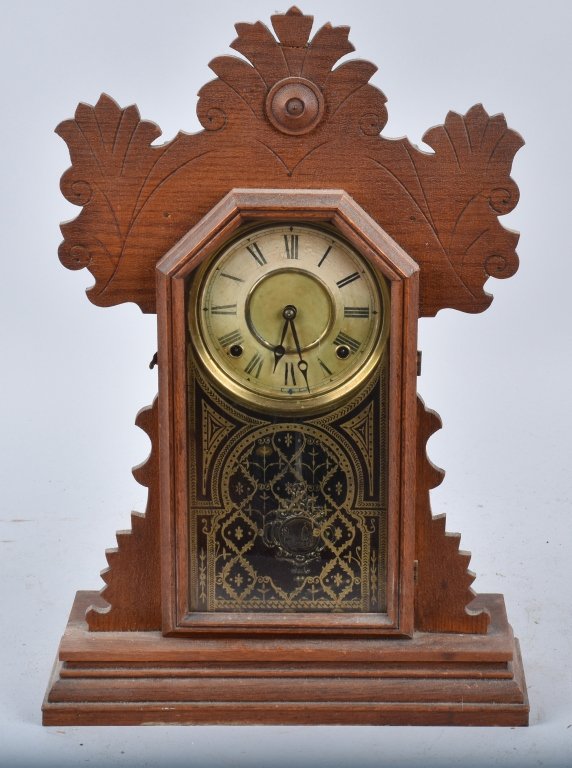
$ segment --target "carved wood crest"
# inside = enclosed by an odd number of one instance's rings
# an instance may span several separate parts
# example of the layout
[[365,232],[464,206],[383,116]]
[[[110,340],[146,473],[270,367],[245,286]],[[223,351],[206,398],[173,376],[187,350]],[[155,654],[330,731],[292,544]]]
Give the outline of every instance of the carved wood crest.
[[493,298],[483,290],[488,277],[510,278],[519,266],[515,250],[519,235],[502,227],[497,217],[513,210],[519,193],[509,174],[514,155],[523,142],[500,115],[489,116],[480,104],[461,115],[450,111],[442,125],[429,129],[422,139],[433,151],[422,151],[405,139],[389,139],[380,135],[387,119],[384,94],[368,82],[378,68],[364,60],[337,61],[354,50],[348,39],[349,28],[324,25],[311,37],[313,19],[294,7],[271,18],[274,35],[262,22],[236,25],[237,37],[230,46],[245,57],[220,56],[209,64],[218,77],[200,89],[197,113],[204,130],[195,134],[180,133],[166,145],[153,144],[162,133],[156,124],[141,119],[136,106],[122,107],[104,94],[94,107],[80,103],[73,119],[62,122],[56,130],[69,146],[72,164],[61,180],[62,194],[83,209],[77,218],[62,225],[61,262],[70,269],[88,268],[96,280],[88,295],[93,304],[105,307],[132,300],[145,312],[155,312],[155,264],[214,205],[233,187],[278,188],[344,188],[401,246],[421,267],[420,316],[430,316],[446,306],[468,312],[484,311]]

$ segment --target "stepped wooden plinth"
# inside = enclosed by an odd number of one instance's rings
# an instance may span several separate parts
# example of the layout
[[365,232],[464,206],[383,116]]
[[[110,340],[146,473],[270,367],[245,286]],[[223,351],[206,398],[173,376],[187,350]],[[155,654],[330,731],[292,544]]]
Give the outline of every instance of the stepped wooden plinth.
[[499,725],[520,726],[528,724],[528,702],[518,644],[508,623],[502,595],[480,595],[470,609],[486,609],[492,618],[487,635],[416,633],[412,639],[292,639],[166,638],[158,632],[89,632],[84,619],[86,608],[102,600],[96,592],[78,592],[43,706],[44,725],[241,724]]

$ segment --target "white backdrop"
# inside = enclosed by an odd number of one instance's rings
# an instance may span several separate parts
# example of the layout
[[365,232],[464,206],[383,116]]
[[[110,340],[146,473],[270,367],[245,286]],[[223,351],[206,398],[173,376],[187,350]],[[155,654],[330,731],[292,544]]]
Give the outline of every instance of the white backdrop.
[[462,113],[480,100],[490,114],[501,111],[528,144],[518,153],[512,174],[521,188],[521,203],[502,223],[521,232],[519,273],[508,281],[488,281],[496,300],[486,314],[471,316],[448,310],[420,324],[424,366],[419,388],[428,405],[440,412],[445,426],[429,443],[431,459],[448,471],[444,484],[432,494],[434,512],[446,512],[449,530],[463,532],[462,547],[472,551],[477,590],[504,592],[510,620],[521,641],[532,709],[530,729],[354,728],[41,728],[39,708],[76,589],[100,589],[105,547],[115,546],[115,530],[128,527],[131,509],[144,510],[145,492],[131,477],[130,468],[144,459],[149,448],[146,436],[132,424],[137,410],[153,400],[157,376],[147,368],[156,347],[154,316],[143,316],[133,304],[103,310],[92,306],[83,294],[91,275],[63,269],[57,259],[58,223],[80,212],[61,197],[57,181],[70,162],[65,144],[52,132],[57,123],[72,115],[79,100],[94,104],[103,90],[124,106],[137,102],[143,118],[157,121],[167,141],[179,130],[197,131],[196,91],[213,76],[206,62],[228,51],[236,21],[268,20],[277,7],[261,0],[222,0],[204,5],[186,0],[39,0],[1,1],[0,61],[3,163],[0,189],[2,218],[1,345],[3,368],[0,540],[0,766],[202,766],[342,768],[346,766],[569,766],[572,762],[572,705],[570,581],[570,385],[571,363],[569,203],[571,106],[572,3],[520,0],[400,0],[309,0],[301,9],[315,15],[315,23],[349,24],[357,56],[375,62],[380,68],[372,81],[387,94],[390,118],[384,136],[407,135],[418,144],[426,128],[442,122],[449,108]]

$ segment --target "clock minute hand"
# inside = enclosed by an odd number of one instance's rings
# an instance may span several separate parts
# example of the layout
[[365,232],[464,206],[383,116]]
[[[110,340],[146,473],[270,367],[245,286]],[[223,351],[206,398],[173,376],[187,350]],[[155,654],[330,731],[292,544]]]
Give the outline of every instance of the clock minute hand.
[[308,382],[308,377],[307,372],[308,366],[307,362],[303,359],[302,354],[301,348],[299,340],[294,321],[294,319],[290,319],[290,324],[295,345],[299,358],[298,364],[297,366],[304,378],[308,392],[310,392],[310,388]]

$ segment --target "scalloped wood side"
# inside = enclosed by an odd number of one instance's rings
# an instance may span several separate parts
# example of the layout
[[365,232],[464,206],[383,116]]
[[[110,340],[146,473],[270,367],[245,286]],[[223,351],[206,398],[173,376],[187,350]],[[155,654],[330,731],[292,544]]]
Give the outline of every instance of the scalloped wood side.
[[107,551],[106,555],[109,566],[101,575],[106,584],[100,593],[107,603],[106,607],[91,607],[85,614],[90,631],[148,631],[161,629],[160,560],[159,503],[158,398],[151,407],[144,408],[137,415],[135,423],[149,436],[151,443],[151,452],[146,462],[134,468],[133,473],[137,481],[148,488],[148,497],[145,514],[132,513],[132,530],[117,532],[117,548]]
[[[387,121],[386,96],[369,82],[377,66],[359,59],[334,66],[339,59],[354,49],[348,39],[349,27],[322,26],[310,40],[313,18],[292,7],[287,13],[271,17],[277,39],[263,23],[239,24],[233,47],[247,59],[220,55],[209,64],[218,77],[201,88],[196,112],[205,130],[194,135],[179,133],[169,144],[151,145],[161,135],[157,124],[142,120],[135,105],[124,109],[104,94],[94,107],[80,103],[73,119],[62,122],[56,130],[69,146],[72,165],[61,179],[62,194],[83,209],[77,218],[62,225],[61,262],[70,269],[88,268],[96,280],[87,295],[94,304],[105,307],[132,300],[145,312],[155,312],[155,266],[158,260],[232,188],[343,188],[386,230],[421,267],[419,316],[431,316],[445,306],[472,313],[485,310],[493,299],[483,288],[488,277],[510,278],[518,269],[517,234],[503,228],[497,218],[515,208],[519,191],[509,175],[515,153],[523,143],[501,115],[489,116],[480,104],[461,115],[450,111],[442,125],[428,130],[423,139],[433,152],[421,151],[406,139],[388,139],[379,135]],[[267,117],[271,95],[296,81],[300,95],[317,94],[324,107],[304,135],[290,135]]]
[[467,607],[476,596],[470,586],[476,577],[468,568],[471,554],[459,550],[460,535],[445,532],[445,515],[432,516],[429,492],[443,481],[444,472],[431,463],[426,454],[427,441],[442,425],[439,417],[434,411],[426,409],[422,399],[418,396],[417,423],[416,532],[416,558],[418,562],[415,597],[415,626],[417,630],[431,632],[487,633],[490,617],[486,611],[473,612]]

